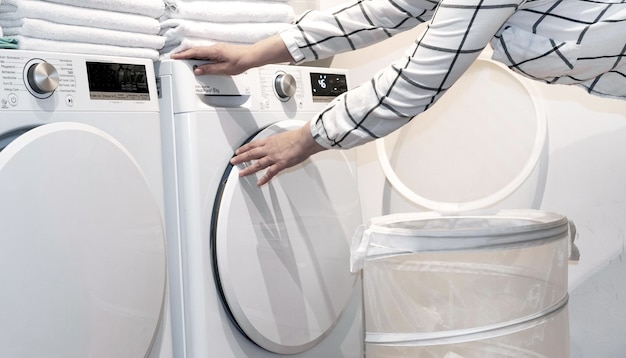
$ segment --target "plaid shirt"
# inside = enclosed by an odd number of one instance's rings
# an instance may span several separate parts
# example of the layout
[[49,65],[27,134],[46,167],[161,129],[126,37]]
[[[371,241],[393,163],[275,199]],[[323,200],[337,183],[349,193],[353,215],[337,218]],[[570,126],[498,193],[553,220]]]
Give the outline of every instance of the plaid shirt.
[[469,67],[490,42],[494,50],[493,58],[503,63],[513,70],[531,78],[549,83],[581,85],[591,94],[626,99],[626,0],[356,0],[327,11],[313,11],[303,14],[293,27],[281,33],[282,38],[296,62],[325,58],[335,54],[360,48],[387,38],[425,22],[430,21],[426,29],[402,57],[379,72],[368,82],[337,97],[311,125],[312,133],[318,143],[327,148],[349,148],[381,137],[401,127],[418,114],[428,109]]

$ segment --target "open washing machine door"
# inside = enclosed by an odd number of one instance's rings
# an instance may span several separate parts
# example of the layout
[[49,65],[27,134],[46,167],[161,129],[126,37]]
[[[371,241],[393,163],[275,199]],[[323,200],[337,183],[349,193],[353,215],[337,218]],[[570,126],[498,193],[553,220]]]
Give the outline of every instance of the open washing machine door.
[[165,291],[166,275],[163,225],[158,203],[137,163],[121,144],[104,132],[88,125],[60,122],[23,130],[2,137],[0,156],[0,260],[2,267],[0,277],[3,287],[0,293],[0,357],[103,357],[145,357],[150,350],[160,321]]
[[547,122],[545,112],[532,83],[515,74],[497,62],[479,58],[459,80],[432,108],[416,117],[411,123],[387,138],[378,140],[376,144],[379,161],[389,185],[385,189],[383,196],[383,214],[430,210],[446,213],[488,209],[538,208],[541,202],[547,173]]
[[[261,188],[256,185],[257,175],[239,178],[239,166],[229,166],[224,175],[213,212],[212,249],[214,270],[216,274],[218,290],[232,319],[243,334],[262,348],[280,354],[291,354],[306,351],[324,339],[336,324],[354,292],[357,278],[349,269],[350,240],[361,219],[360,204],[353,165],[342,151],[328,151],[317,154],[299,165],[285,171]],[[304,122],[289,120],[270,125],[251,139],[257,139],[302,126]]]

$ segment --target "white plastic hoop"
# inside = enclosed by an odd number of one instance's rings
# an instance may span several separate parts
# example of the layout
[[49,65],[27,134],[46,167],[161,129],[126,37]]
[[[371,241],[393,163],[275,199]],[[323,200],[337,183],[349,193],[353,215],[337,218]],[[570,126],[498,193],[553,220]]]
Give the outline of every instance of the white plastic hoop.
[[461,212],[487,208],[501,201],[518,189],[531,174],[536,166],[541,156],[546,139],[547,133],[547,121],[542,101],[536,101],[535,98],[539,98],[535,85],[526,81],[520,81],[510,70],[500,63],[491,60],[479,58],[475,61],[488,63],[502,69],[511,78],[521,84],[528,94],[535,108],[535,112],[537,132],[531,153],[523,168],[516,177],[500,189],[493,193],[482,198],[475,200],[463,202],[448,202],[432,200],[418,194],[407,186],[398,176],[392,167],[390,161],[385,144],[385,138],[381,138],[376,141],[376,146],[379,163],[386,177],[393,187],[403,196],[410,201],[422,207],[440,212]]

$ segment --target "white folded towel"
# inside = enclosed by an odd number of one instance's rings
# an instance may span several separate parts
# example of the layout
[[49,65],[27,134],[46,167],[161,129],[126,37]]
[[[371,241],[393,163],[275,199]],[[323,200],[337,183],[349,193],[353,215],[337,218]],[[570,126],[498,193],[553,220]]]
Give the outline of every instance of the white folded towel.
[[39,39],[22,36],[15,37],[19,42],[20,49],[27,50],[48,51],[66,53],[76,53],[104,55],[143,58],[147,58],[157,62],[159,55],[158,50],[143,48],[136,48],[96,44],[46,40]]
[[95,9],[91,9],[47,2],[45,1],[25,0],[6,0],[0,6],[0,20],[15,20],[14,24],[19,24],[18,20],[25,18],[48,20],[63,24],[91,27],[133,32],[157,35],[160,29],[159,20],[148,16]]
[[217,23],[178,19],[169,19],[161,22],[161,35],[165,37],[165,45],[170,46],[174,44],[179,43],[185,38],[189,38],[208,39],[221,42],[242,43],[253,43],[278,33],[292,25],[283,23]]
[[0,27],[8,28],[15,27],[19,27],[21,26],[23,22],[21,19],[17,20],[4,20],[6,19],[2,18],[2,15],[0,12]]
[[[163,0],[43,0],[45,1],[87,8],[106,10],[112,11],[138,14],[155,18],[158,18],[163,15],[165,6]],[[6,2],[11,0],[2,0]]]
[[120,46],[125,47],[146,48],[158,50],[164,46],[165,39],[161,36],[120,31],[59,24],[49,21],[37,19],[23,19],[23,24],[19,27],[5,28],[5,34],[12,36],[21,35],[27,37],[48,40],[62,41]]
[[195,20],[215,22],[234,22],[238,23],[249,22],[279,22],[292,23],[295,17],[293,7],[283,2],[267,1],[268,2],[250,1],[201,1],[165,0],[166,8],[162,21],[171,18]]

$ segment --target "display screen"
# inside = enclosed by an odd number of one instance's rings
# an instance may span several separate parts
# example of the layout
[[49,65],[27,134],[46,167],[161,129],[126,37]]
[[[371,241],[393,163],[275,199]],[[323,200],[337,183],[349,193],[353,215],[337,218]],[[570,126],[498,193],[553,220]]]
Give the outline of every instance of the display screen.
[[150,100],[150,96],[147,77],[146,69],[145,65],[114,63],[87,62],[87,71],[91,100],[111,100],[134,101],[145,101]]
[[313,101],[329,101],[348,90],[346,76],[342,74],[320,73],[310,73],[313,97]]

